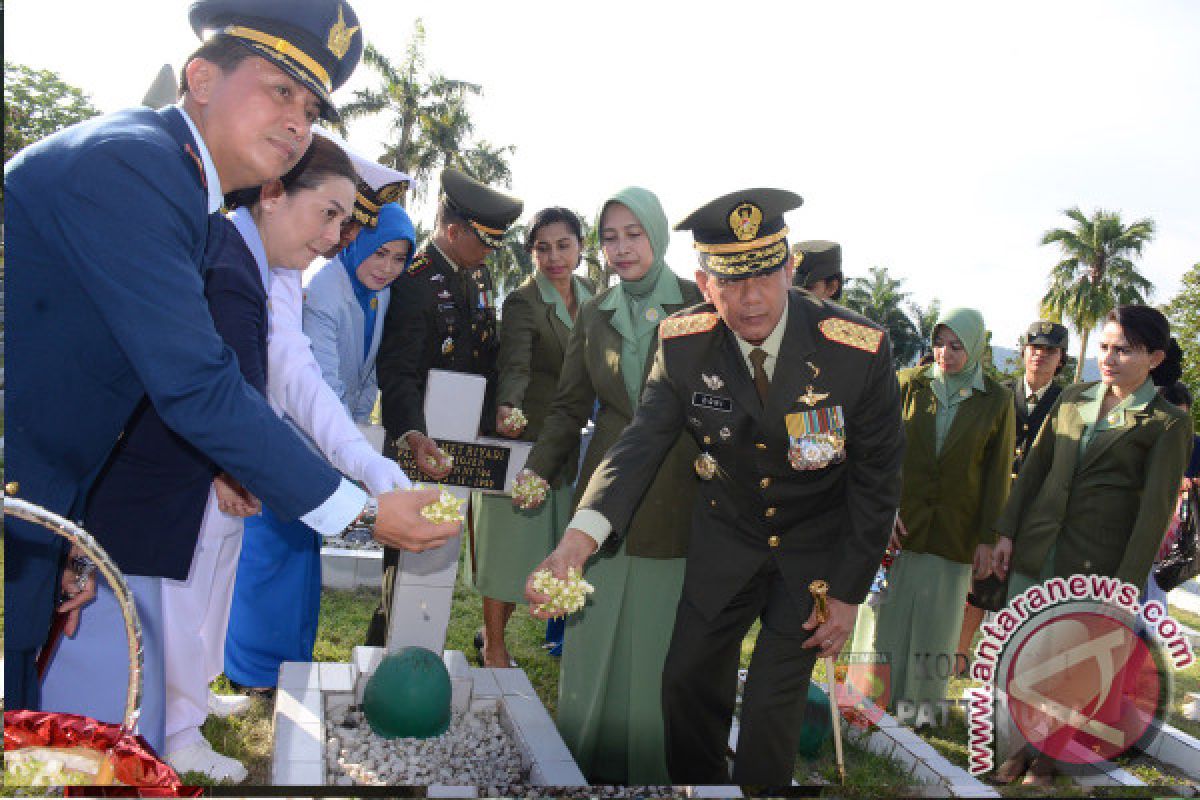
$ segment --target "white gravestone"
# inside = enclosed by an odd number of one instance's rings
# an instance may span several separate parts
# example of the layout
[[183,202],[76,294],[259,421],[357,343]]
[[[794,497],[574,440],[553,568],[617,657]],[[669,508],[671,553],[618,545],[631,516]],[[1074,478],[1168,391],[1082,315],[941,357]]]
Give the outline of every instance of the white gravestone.
[[[455,458],[455,467],[442,486],[464,502],[476,488],[492,493],[510,493],[515,476],[524,466],[531,444],[508,439],[480,437],[479,430],[487,382],[482,376],[432,369],[428,376],[425,401],[426,433]],[[420,646],[440,654],[444,648],[462,538],[461,533],[441,547],[421,553],[402,553],[395,580],[386,650],[393,652],[407,646]],[[408,467],[410,478],[428,485],[434,483]]]

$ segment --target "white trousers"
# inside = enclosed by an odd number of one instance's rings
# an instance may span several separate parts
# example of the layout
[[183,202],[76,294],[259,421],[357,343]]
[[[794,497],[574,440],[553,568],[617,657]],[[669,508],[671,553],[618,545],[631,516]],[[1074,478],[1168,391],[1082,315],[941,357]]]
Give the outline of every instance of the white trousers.
[[219,511],[214,490],[210,491],[189,575],[186,581],[164,580],[162,594],[166,699],[165,731],[167,754],[201,742],[202,738],[199,729],[207,717],[209,683],[223,672],[224,646],[243,531],[243,520]]

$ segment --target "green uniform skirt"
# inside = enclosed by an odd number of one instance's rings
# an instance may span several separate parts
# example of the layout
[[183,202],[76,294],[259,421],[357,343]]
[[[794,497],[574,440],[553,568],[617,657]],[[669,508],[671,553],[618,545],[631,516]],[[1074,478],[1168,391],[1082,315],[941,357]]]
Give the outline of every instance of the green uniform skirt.
[[477,591],[483,596],[506,602],[524,603],[524,587],[528,576],[556,546],[570,520],[573,487],[566,486],[549,492],[545,503],[533,512],[514,509],[510,496],[473,493],[471,503],[475,534],[474,564],[469,556],[467,562],[468,576]]
[[669,785],[666,764],[661,690],[663,669],[683,584],[685,558],[661,559],[630,557],[622,550],[615,555],[601,556],[590,563],[584,576],[596,588],[582,611],[567,618],[560,676],[560,691],[557,720],[559,731],[589,783],[597,784]]
[[879,606],[875,622],[875,652],[886,655],[890,665],[890,693],[889,710],[894,710],[898,699],[916,702],[945,700],[948,681],[953,672],[963,616],[965,599],[970,586],[972,567],[931,554],[900,551],[890,569],[888,593]]

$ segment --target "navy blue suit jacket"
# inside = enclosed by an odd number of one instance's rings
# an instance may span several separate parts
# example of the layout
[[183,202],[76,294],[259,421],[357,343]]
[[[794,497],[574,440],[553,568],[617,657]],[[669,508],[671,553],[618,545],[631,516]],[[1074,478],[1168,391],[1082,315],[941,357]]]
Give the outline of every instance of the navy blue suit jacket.
[[[227,470],[285,519],[302,515],[328,499],[340,481],[336,471],[308,449],[241,376],[234,355],[217,334],[204,295],[201,268],[208,223],[206,191],[192,136],[178,109],[124,111],[80,123],[26,149],[6,164],[7,395],[7,481],[18,481],[21,497],[72,518],[81,516],[87,494],[139,402],[146,396],[169,427]],[[38,647],[47,631],[62,550],[60,541],[38,527],[13,522],[6,531],[6,650],[12,655]],[[36,688],[30,691],[6,659],[6,704],[11,708],[36,707]]]
[[[180,580],[187,578],[211,483],[219,468],[199,450],[168,427],[148,400],[142,400],[125,429],[125,434],[93,486],[84,515],[85,526],[127,575],[148,575]],[[233,350],[246,381],[265,396],[266,390],[268,326],[265,291],[256,261],[234,225],[219,213],[211,216],[204,260],[204,290],[217,332]]]

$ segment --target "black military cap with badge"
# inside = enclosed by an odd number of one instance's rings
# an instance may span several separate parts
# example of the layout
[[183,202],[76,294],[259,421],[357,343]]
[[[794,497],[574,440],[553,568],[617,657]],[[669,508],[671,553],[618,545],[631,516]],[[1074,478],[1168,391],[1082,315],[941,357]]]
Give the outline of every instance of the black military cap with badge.
[[453,168],[446,168],[441,174],[440,180],[443,200],[452,212],[464,219],[485,246],[492,248],[499,248],[508,229],[520,215],[523,209],[523,200],[483,184],[461,171]]
[[[778,189],[756,188],[728,194],[702,206],[675,226],[676,231],[692,230],[702,269],[720,281],[735,281],[771,274],[785,266],[789,258],[785,213],[799,207],[804,200],[796,193]],[[788,414],[785,420],[789,436],[789,463],[794,469],[802,471],[822,469],[845,460],[845,422],[841,406]],[[876,348],[882,335],[877,331],[837,317],[822,320],[820,330],[830,340],[864,349],[873,341]],[[659,330],[662,340],[713,329],[717,324],[718,314],[706,312],[668,318]],[[695,467],[701,478],[710,479],[716,472],[716,462],[706,451],[698,457]],[[829,397],[810,385],[799,400],[810,407]],[[821,370],[809,361],[814,380]]]
[[795,267],[793,285],[802,288],[810,286],[820,280],[842,279],[842,254],[840,244],[826,240],[808,240],[795,243],[793,247],[793,256]]
[[1038,320],[1030,325],[1020,340],[1021,347],[1028,345],[1036,345],[1061,348],[1065,351],[1068,346],[1069,338],[1068,328],[1060,324],[1045,320]]
[[357,65],[363,49],[363,39],[357,15],[344,0],[195,0],[189,11],[189,21],[195,32],[203,37],[228,36],[253,52],[277,65],[316,95],[321,104],[323,118],[337,120],[338,115],[330,94],[345,83]]

